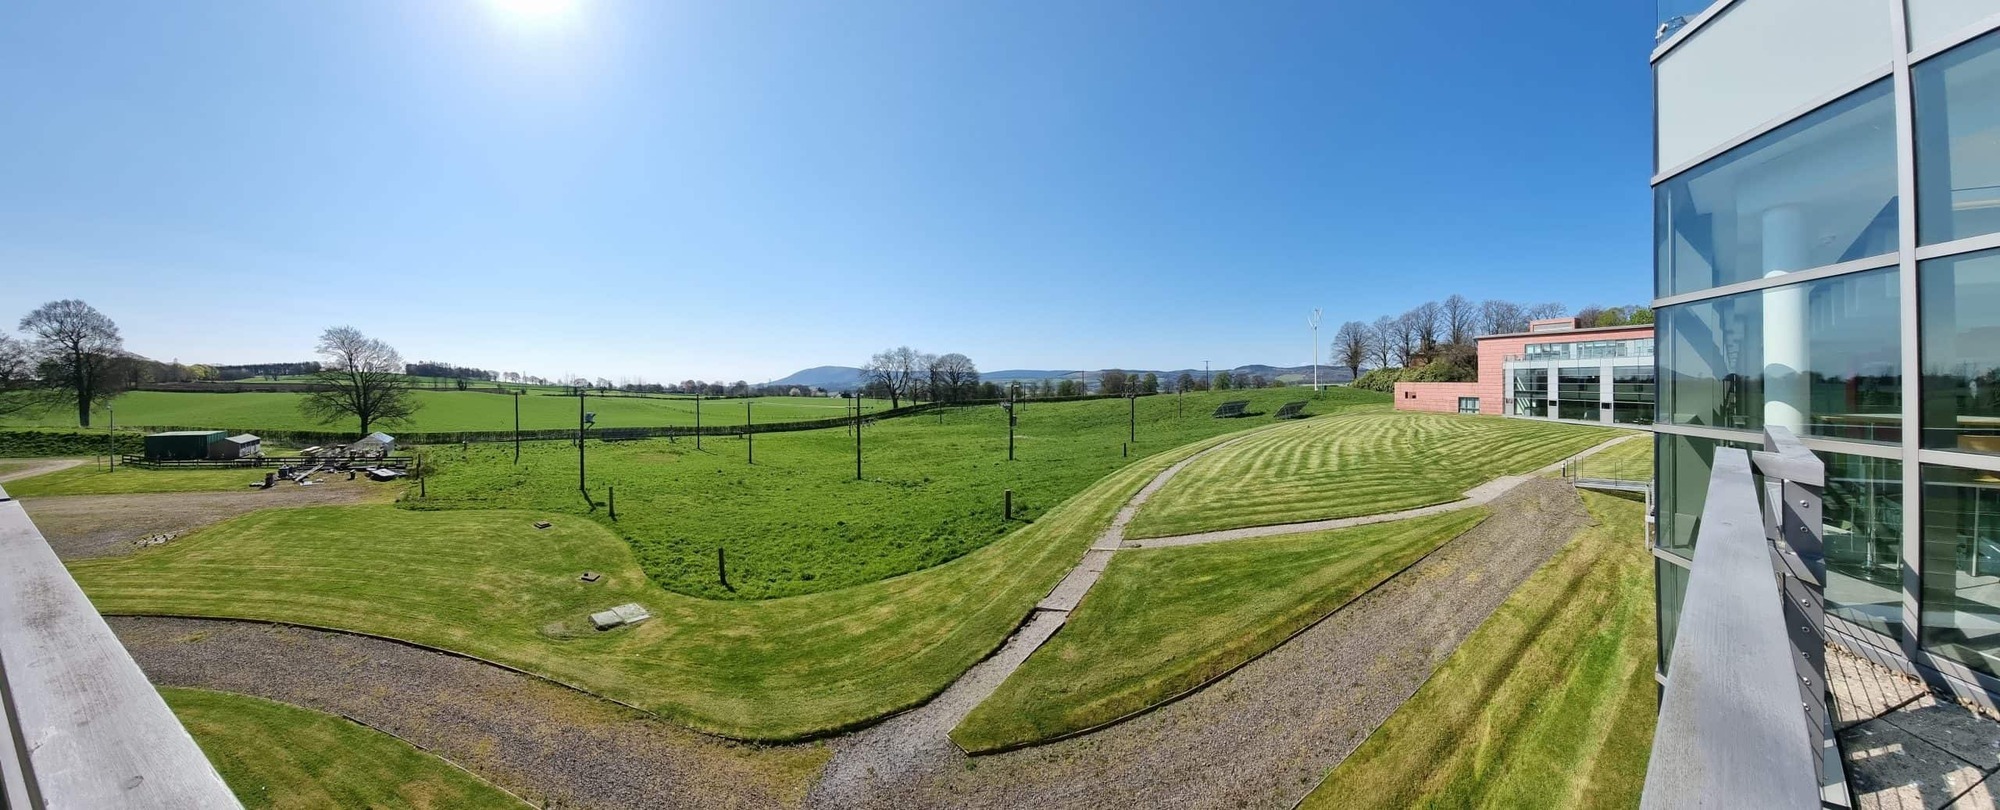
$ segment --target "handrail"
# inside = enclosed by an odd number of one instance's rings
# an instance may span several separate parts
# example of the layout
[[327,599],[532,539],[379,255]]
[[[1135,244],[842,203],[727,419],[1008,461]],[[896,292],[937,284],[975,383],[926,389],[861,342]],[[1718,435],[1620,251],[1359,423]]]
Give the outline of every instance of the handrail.
[[[1774,495],[1770,513],[1760,499],[1750,454],[1742,449],[1717,448],[1664,691],[1641,806],[1658,809],[1709,807],[1808,808],[1845,804],[1837,756],[1826,758],[1831,746],[1824,699],[1823,625],[1812,611],[1823,596],[1824,569],[1816,554],[1823,465],[1784,428],[1773,427],[1756,459]],[[1772,543],[1774,531],[1790,542]]]
[[0,489],[0,716],[0,797],[9,810],[40,810],[59,807],[184,808],[240,808],[240,803],[79,588],[21,506]]

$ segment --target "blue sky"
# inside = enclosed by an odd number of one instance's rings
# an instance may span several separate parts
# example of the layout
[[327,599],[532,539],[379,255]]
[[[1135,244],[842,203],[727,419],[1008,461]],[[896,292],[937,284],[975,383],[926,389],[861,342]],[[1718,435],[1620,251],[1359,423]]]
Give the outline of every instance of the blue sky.
[[349,323],[417,358],[554,376],[765,379],[817,364],[855,364],[896,343],[969,354],[983,369],[1308,363],[1307,310],[1325,308],[1324,341],[1340,321],[1391,314],[1448,294],[1581,304],[1640,302],[1649,296],[1650,3],[1278,2],[562,2],[540,15],[498,0],[109,3],[66,0],[8,4],[0,31],[0,327],[47,299],[80,296],[118,320],[133,351],[193,363],[305,359],[321,327]]

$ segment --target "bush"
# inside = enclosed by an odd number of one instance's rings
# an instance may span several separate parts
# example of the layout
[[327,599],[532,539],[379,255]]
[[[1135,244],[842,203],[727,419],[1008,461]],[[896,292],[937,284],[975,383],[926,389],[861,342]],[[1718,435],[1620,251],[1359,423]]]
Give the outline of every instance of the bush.
[[[86,456],[104,453],[110,443],[104,432],[0,431],[0,458],[14,458],[68,456]],[[122,453],[138,453],[143,451],[144,439],[140,434],[120,432],[117,437],[117,450]]]
[[1351,387],[1386,393],[1393,393],[1396,382],[1470,382],[1476,380],[1476,368],[1443,360],[1436,360],[1422,366],[1407,368],[1382,368],[1368,371],[1351,383]]
[[1402,368],[1378,368],[1364,373],[1350,384],[1351,387],[1384,393],[1393,393],[1394,384],[1401,379]]

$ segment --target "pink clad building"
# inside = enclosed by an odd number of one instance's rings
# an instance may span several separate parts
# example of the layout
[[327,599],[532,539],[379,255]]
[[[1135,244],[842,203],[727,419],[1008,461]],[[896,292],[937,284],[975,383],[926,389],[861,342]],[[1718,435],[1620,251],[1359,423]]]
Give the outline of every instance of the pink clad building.
[[1477,381],[1456,383],[1396,383],[1395,409],[1412,411],[1499,415],[1572,421],[1644,425],[1652,423],[1654,412],[1654,329],[1653,325],[1583,328],[1575,318],[1534,320],[1526,332],[1477,337]]

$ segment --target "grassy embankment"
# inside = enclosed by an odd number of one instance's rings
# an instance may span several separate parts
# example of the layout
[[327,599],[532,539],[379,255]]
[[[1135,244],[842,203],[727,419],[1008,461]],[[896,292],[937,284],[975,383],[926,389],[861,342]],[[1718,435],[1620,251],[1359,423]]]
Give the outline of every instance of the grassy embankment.
[[[224,616],[297,622],[376,633],[491,658],[640,706],[697,729],[745,739],[788,740],[851,726],[924,701],[997,646],[1110,521],[1117,509],[1153,475],[1201,447],[1196,445],[1133,461],[1028,525],[950,562],[903,576],[827,592],[762,601],[715,601],[669,593],[648,581],[628,545],[598,523],[572,515],[486,510],[420,511],[374,506],[270,510],[238,518],[130,557],[78,562],[70,570],[103,612]],[[585,615],[624,602],[640,602],[658,618],[611,632],[591,631]],[[585,570],[607,575],[595,585],[577,581]],[[547,516],[555,527],[536,531],[531,522]],[[800,510],[774,499],[773,510]]]
[[953,731],[953,739],[969,751],[982,752],[1028,744],[1101,725],[1188,692],[1263,653],[1481,521],[1487,512],[1474,508],[1434,516],[1333,531],[1191,546],[1121,551],[1066,625]]
[[1657,709],[1651,559],[1642,545],[1644,506],[1634,501],[1586,491],[1582,496],[1598,524],[1583,531],[1525,582],[1380,729],[1333,771],[1303,805],[1309,808],[1522,807],[1620,808],[1636,806],[1643,783]]
[[1402,412],[1355,412],[1273,429],[1209,455],[1184,469],[1137,513],[1126,535],[1133,538],[1160,537],[1214,530],[1385,513],[1458,500],[1468,489],[1500,476],[1527,473],[1619,435],[1610,429],[1517,419]]
[[521,808],[521,801],[438,758],[393,737],[332,715],[246,696],[194,689],[164,688],[160,692],[246,808]]
[[274,472],[276,468],[252,469],[146,469],[135,467],[121,467],[109,471],[100,465],[84,464],[75,467],[16,480],[5,484],[8,494],[19,498],[61,495],[91,495],[242,490],[254,483],[261,482],[267,472]]

